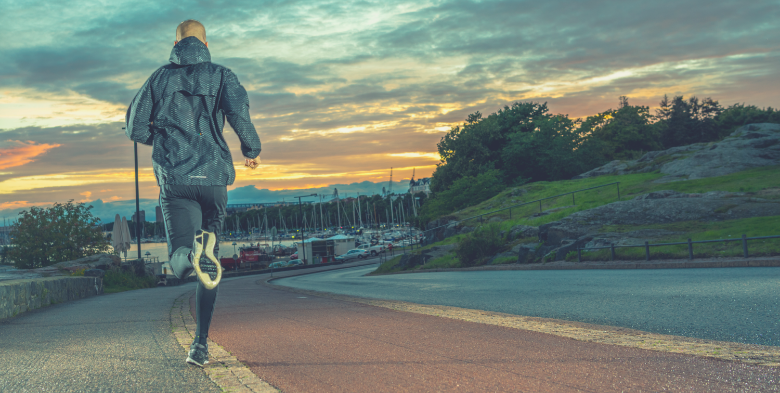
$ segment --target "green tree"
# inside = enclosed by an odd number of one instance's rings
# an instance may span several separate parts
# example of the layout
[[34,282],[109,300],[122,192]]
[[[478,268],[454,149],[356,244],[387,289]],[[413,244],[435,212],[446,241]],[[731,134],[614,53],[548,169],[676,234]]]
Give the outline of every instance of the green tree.
[[715,121],[718,127],[718,134],[719,138],[726,137],[740,127],[748,124],[757,123],[780,123],[780,112],[768,106],[766,109],[761,109],[753,105],[747,105],[737,103],[725,109],[716,116]]
[[98,218],[92,216],[90,210],[92,206],[87,206],[83,203],[73,204],[71,199],[66,204],[56,203],[50,208],[31,207],[29,211],[20,212],[20,218],[11,230],[12,243],[16,247],[11,247],[8,252],[8,258],[19,268],[35,268],[47,266],[60,262],[78,259],[83,257],[110,251],[110,246],[102,231]]
[[437,146],[442,162],[438,164],[432,179],[431,188],[433,192],[440,192],[448,189],[457,180],[464,177],[477,175],[493,169],[499,170],[503,181],[510,182],[514,179],[503,178],[505,166],[514,164],[505,162],[502,157],[502,151],[512,135],[520,133],[530,133],[536,129],[536,123],[544,118],[550,117],[546,104],[540,104],[528,102],[522,104],[518,102],[484,118],[479,112],[470,115],[462,126],[453,127],[441,140]]
[[514,184],[521,184],[528,180],[535,181],[549,181],[567,179],[595,167],[594,162],[599,161],[594,154],[585,154],[586,151],[592,153],[596,150],[593,143],[589,143],[583,135],[581,127],[577,127],[578,123],[563,115],[557,115],[538,119],[534,122],[535,128],[534,132],[516,133],[510,136],[509,141],[502,151],[502,158],[505,164],[505,178],[513,180]]
[[603,154],[606,160],[625,159],[636,159],[647,151],[660,150],[664,147],[660,144],[660,133],[651,123],[652,117],[649,113],[649,107],[628,105],[627,99],[623,99],[624,104],[617,110],[608,110],[597,115],[588,117],[582,124],[582,133],[589,133],[591,138],[597,138],[605,143]]
[[[723,110],[717,102],[708,97],[701,102],[694,96],[685,101],[683,96],[675,96],[671,104],[667,104],[668,112],[659,111],[659,120],[656,125],[664,148],[668,148],[702,142],[710,142],[718,139],[718,127],[715,119]],[[664,100],[660,105],[664,106]]]

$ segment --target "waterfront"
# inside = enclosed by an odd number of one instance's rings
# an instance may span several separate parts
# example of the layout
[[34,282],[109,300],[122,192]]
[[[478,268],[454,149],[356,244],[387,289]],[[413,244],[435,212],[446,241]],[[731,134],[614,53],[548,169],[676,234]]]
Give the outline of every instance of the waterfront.
[[[157,243],[141,243],[141,253],[144,258],[147,257],[146,252],[150,253],[149,257],[157,257],[160,262],[168,261],[168,246],[166,242],[161,242]],[[219,247],[219,253],[221,257],[231,257],[234,253],[233,241],[221,241]],[[127,253],[127,257],[131,259],[137,258],[138,246],[137,244],[133,243],[130,250]],[[238,253],[239,247],[248,246],[250,243],[257,244],[258,241],[236,241],[235,253]],[[273,244],[281,244],[285,246],[291,246],[296,242],[292,240],[283,240],[281,241],[275,241]],[[259,241],[262,244],[272,244],[270,242]],[[120,256],[124,258],[124,254]]]

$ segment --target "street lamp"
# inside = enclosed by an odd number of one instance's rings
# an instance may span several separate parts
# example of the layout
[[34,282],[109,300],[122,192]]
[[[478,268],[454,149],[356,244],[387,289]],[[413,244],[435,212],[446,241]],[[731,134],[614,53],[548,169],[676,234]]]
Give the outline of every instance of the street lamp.
[[[136,224],[135,228],[138,252],[138,260],[142,259],[141,252],[141,243],[140,234],[141,232],[138,223],[140,220],[139,194],[138,177],[138,161],[137,146],[137,142],[134,141],[134,147],[135,169],[135,179],[136,201]],[[123,131],[127,127],[122,127]]]
[[[306,264],[305,245],[305,231],[301,231],[302,235],[301,247],[303,252],[303,263]],[[314,197],[318,195],[315,193],[316,194],[312,194],[304,196],[294,196],[294,198],[298,198],[299,202],[299,212],[301,216],[302,217],[303,217],[301,201],[301,198],[308,197]]]

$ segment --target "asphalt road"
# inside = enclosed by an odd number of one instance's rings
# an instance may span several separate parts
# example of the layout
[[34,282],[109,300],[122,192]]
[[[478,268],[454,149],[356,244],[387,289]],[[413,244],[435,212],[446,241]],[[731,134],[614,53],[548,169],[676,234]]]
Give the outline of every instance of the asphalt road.
[[482,271],[405,274],[370,277],[364,275],[374,270],[376,266],[370,266],[300,276],[276,280],[274,284],[355,296],[449,306],[624,327],[656,333],[753,344],[780,346],[780,268],[669,269],[533,271]]
[[[263,284],[270,274],[242,278],[222,284],[210,337],[262,379],[285,393],[308,392],[628,392],[683,391],[688,392],[761,392],[780,391],[780,369],[702,357],[581,341],[554,335],[513,328],[400,311],[353,302],[280,290]],[[190,300],[190,312],[194,313],[195,305],[193,296]]]
[[175,287],[145,289],[98,296],[47,307],[28,312],[16,317],[0,321],[0,345],[2,356],[0,371],[0,392],[221,392],[200,368],[186,364],[186,354],[176,340],[171,330],[170,314],[174,299],[184,293],[195,289],[195,282]]

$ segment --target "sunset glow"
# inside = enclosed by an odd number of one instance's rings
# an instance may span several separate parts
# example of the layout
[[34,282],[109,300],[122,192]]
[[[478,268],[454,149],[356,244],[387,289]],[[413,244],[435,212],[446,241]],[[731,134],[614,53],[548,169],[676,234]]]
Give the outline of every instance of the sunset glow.
[[[444,0],[405,2],[321,1],[265,7],[249,2],[224,5],[188,1],[173,3],[120,1],[108,5],[85,0],[64,4],[34,0],[5,8],[0,18],[6,39],[1,42],[5,66],[0,78],[0,209],[7,218],[30,206],[68,201],[129,201],[135,199],[133,145],[122,130],[126,108],[147,77],[168,60],[176,23],[193,17],[206,25],[212,61],[232,69],[249,93],[250,113],[263,145],[260,167],[253,171],[244,167],[237,136],[227,125],[223,133],[230,146],[237,178],[228,188],[230,201],[259,197],[252,191],[268,190],[263,198],[283,198],[282,190],[341,188],[348,193],[377,193],[388,183],[392,166],[394,182],[431,176],[440,159],[436,145],[447,132],[478,110],[484,117],[518,101],[546,102],[550,113],[579,118],[617,108],[619,96],[627,96],[631,104],[649,106],[653,112],[664,94],[714,98],[725,107],[737,103],[778,107],[780,49],[774,41],[779,32],[770,3],[716,3],[688,0],[673,3],[635,2],[607,5],[596,1],[508,2],[459,2]],[[159,190],[153,175],[150,146],[138,146],[140,198],[155,201]]]

